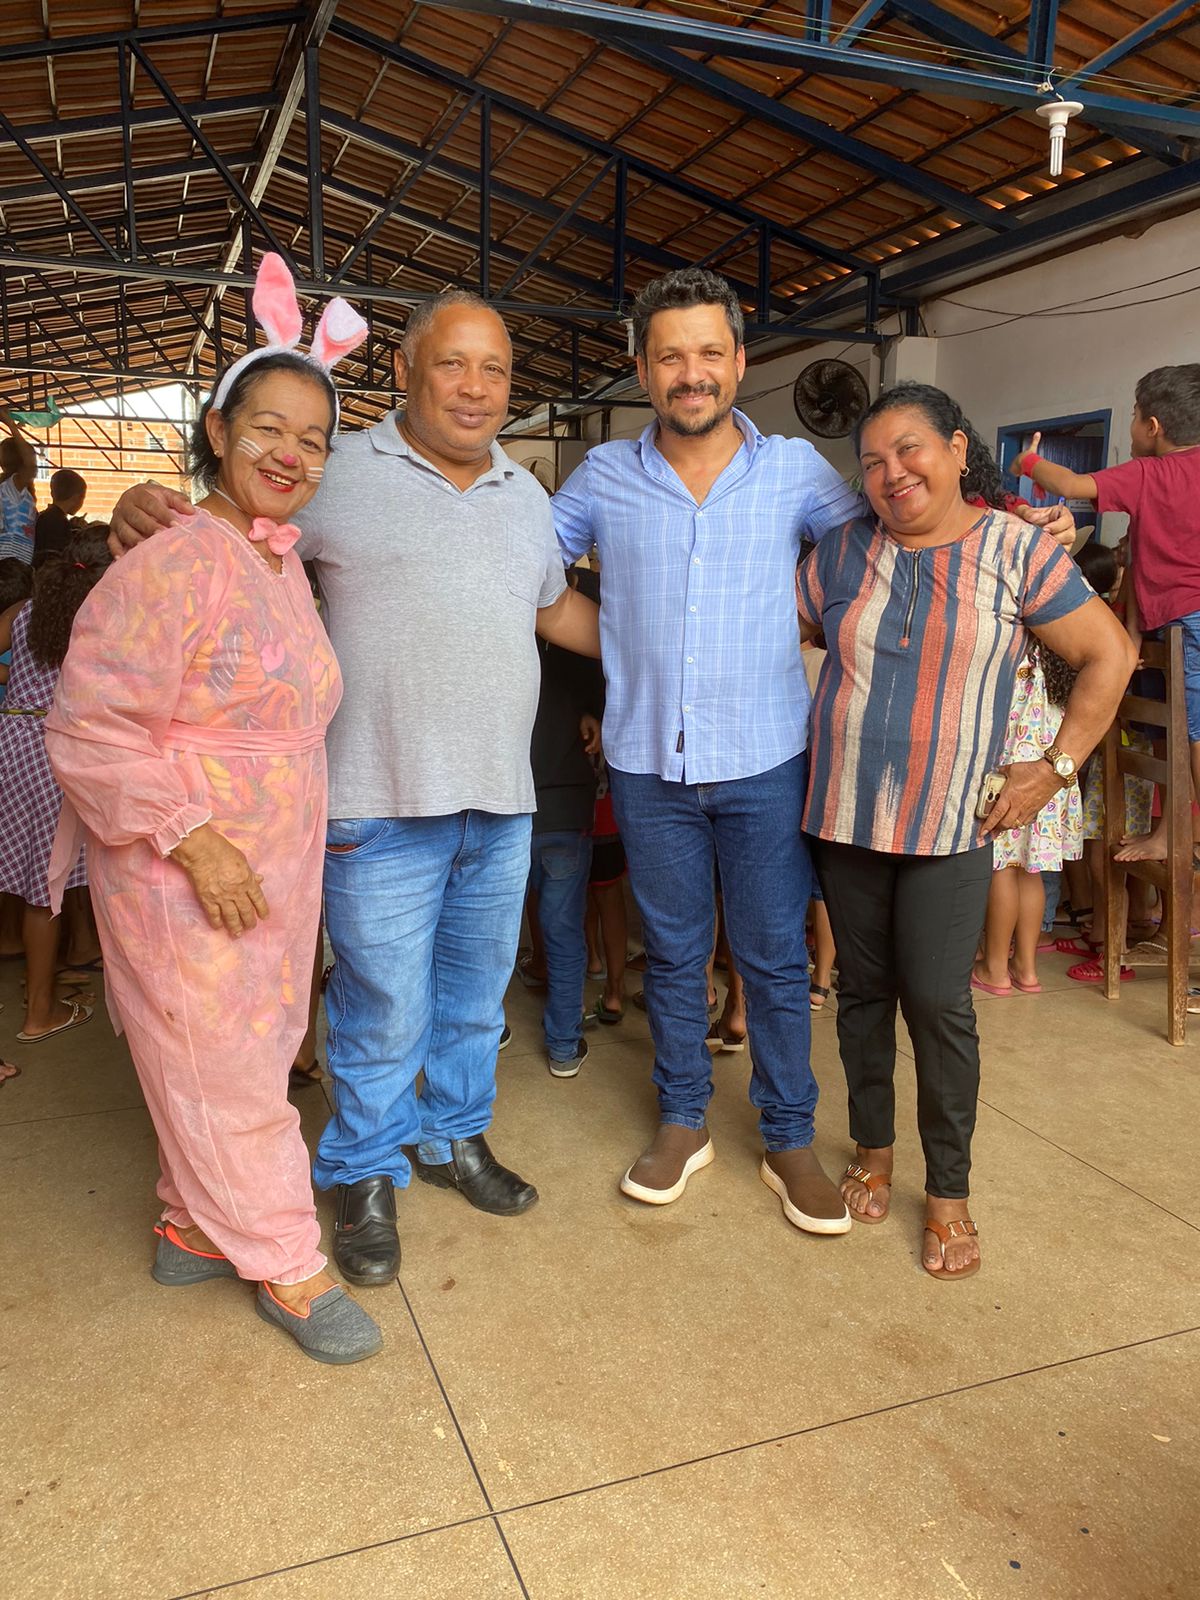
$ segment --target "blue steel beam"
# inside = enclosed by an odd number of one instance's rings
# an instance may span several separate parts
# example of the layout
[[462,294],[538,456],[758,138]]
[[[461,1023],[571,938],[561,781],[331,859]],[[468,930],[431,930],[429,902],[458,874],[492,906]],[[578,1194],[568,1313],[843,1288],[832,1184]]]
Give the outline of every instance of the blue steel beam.
[[[420,5],[499,16],[540,26],[565,28],[617,42],[637,40],[740,59],[767,61],[792,68],[886,84],[919,93],[955,96],[1007,105],[1015,111],[1033,109],[1049,98],[1041,87],[1045,75],[1022,60],[1018,69],[973,70],[816,42],[754,29],[704,22],[674,13],[636,9],[599,0],[417,0]],[[1129,128],[1151,127],[1185,138],[1200,138],[1200,109],[1091,92],[1080,89],[1089,121],[1094,114],[1123,120]],[[346,35],[359,31],[337,23],[333,31]]]
[[808,36],[823,41],[828,40],[830,34],[831,12],[832,0],[807,0],[806,9],[806,20]]
[[347,273],[362,252],[368,248],[382,227],[399,212],[405,197],[432,166],[457,133],[464,122],[474,111],[481,98],[478,93],[468,98],[437,140],[411,168],[382,204],[375,217],[340,261],[332,279],[334,283],[344,282]]
[[[422,149],[381,130],[326,109],[323,123],[332,130],[408,161],[422,160]],[[562,212],[559,206],[493,179],[490,185],[490,198],[553,223]],[[630,258],[644,260],[663,271],[693,264],[686,256],[668,250],[625,232],[625,248]],[[442,157],[430,169],[474,192],[482,191],[482,177],[477,169]],[[614,250],[621,231],[578,215],[573,222],[574,231],[610,250]],[[754,286],[731,279],[734,289],[744,298],[752,302],[755,292]],[[761,220],[756,214],[742,208],[733,214],[740,220]],[[729,209],[717,197],[711,197],[711,206],[719,210]],[[787,242],[795,243],[788,230],[779,229],[777,234]],[[500,245],[494,240],[491,245],[492,258],[499,257]],[[614,150],[606,145],[601,152],[608,157]],[[576,140],[589,147],[581,135],[572,135]],[[780,300],[779,309],[786,310],[786,301]]]
[[[16,277],[28,272],[50,272],[102,278],[107,281],[148,280],[161,283],[164,273],[180,283],[250,291],[255,283],[251,273],[222,273],[207,269],[171,266],[162,268],[140,263],[114,263],[101,257],[59,256],[0,251],[0,270],[9,269]],[[625,324],[626,312],[612,309],[568,304],[541,304],[495,300],[494,307],[500,313],[558,322],[602,326]],[[373,302],[407,307],[436,298],[438,291],[416,291],[391,285],[353,283],[347,287],[357,302]],[[804,329],[805,336],[869,343],[879,342],[875,334],[825,326]],[[334,289],[325,279],[318,282],[297,278],[295,285],[298,296],[318,299],[332,296]],[[784,326],[781,322],[747,323],[747,337],[773,336]]]
[[835,36],[834,42],[843,47],[847,47],[874,23],[889,6],[891,0],[864,0],[850,19]]
[[623,44],[623,51],[645,60],[671,76],[702,89],[739,110],[832,153],[950,211],[954,215],[998,232],[1015,224],[1002,211],[961,193],[932,175],[894,157],[878,147],[839,131],[826,123],[775,100],[679,52],[654,44]]
[[[31,143],[87,138],[100,134],[120,133],[125,125],[120,113],[45,122],[26,126],[19,131]],[[254,115],[274,109],[279,103],[279,96],[273,92],[186,103],[183,108],[191,119],[198,121],[231,116]],[[133,129],[178,125],[179,117],[169,106],[134,109],[129,115],[128,126]]]
[[[294,271],[289,250],[276,236],[261,216],[253,200],[200,127],[140,45],[135,43],[131,47],[133,54],[145,73],[149,76],[165,100],[175,111],[179,120],[206,156],[211,166],[234,195],[248,220],[252,220],[270,245]],[[249,326],[253,333],[253,322]]]
[[1200,160],[1193,160],[1105,195],[1072,206],[1052,208],[1049,212],[1003,238],[980,241],[959,251],[883,278],[884,297],[917,292],[933,278],[942,279],[963,271],[995,265],[1006,256],[1036,245],[1049,245],[1072,234],[1099,228],[1128,216],[1143,213],[1148,206],[1167,203],[1200,192]]
[[[757,214],[697,183],[619,148],[611,143],[587,135],[574,126],[504,92],[488,87],[485,92],[494,105],[583,149],[599,155],[625,159],[630,172],[638,173],[707,208],[742,223],[760,220]],[[425,78],[430,78],[465,92],[473,92],[479,87],[474,80],[340,18],[333,21],[329,33]],[[778,241],[855,272],[868,270],[873,264],[796,230],[780,225],[775,228]],[[460,6],[456,0],[443,0],[454,9],[493,12],[492,0],[471,0]],[[519,1],[508,8],[520,18],[532,22],[547,22]],[[610,6],[621,17],[641,17],[649,14]]]
[[120,260],[120,254],[109,240],[98,228],[59,178],[41,159],[25,137],[14,126],[0,110],[0,133],[14,143],[68,210],[72,212],[87,231],[115,261]]
[[[974,27],[954,13],[946,11],[932,0],[891,0],[893,12],[928,38],[975,53],[985,52],[1023,69],[1027,59],[1006,43]],[[1127,142],[1133,142],[1146,153],[1167,161],[1184,160],[1184,153],[1178,144],[1156,133],[1143,130],[1133,134],[1126,121],[1085,111],[1084,115],[1094,126]],[[1061,94],[1063,86],[1060,82],[1055,89]]]
[[[74,174],[64,181],[72,195],[125,188],[127,179],[126,168],[122,167],[93,173]],[[134,184],[145,184],[197,175],[195,159],[168,163],[136,165],[131,169]],[[45,198],[46,186],[40,181],[0,186],[0,208],[21,200]],[[244,167],[254,160],[254,151],[246,150],[224,155],[227,166]]]
[[1031,0],[1027,29],[1026,59],[1032,64],[1049,67],[1053,62],[1058,18],[1059,0]]
[[195,39],[207,39],[218,34],[232,34],[296,24],[304,21],[307,13],[305,7],[293,7],[285,10],[257,12],[239,16],[225,17],[212,16],[207,19],[182,23],[89,33],[74,33],[64,36],[0,46],[0,65],[4,64],[114,48],[122,44],[147,44]]

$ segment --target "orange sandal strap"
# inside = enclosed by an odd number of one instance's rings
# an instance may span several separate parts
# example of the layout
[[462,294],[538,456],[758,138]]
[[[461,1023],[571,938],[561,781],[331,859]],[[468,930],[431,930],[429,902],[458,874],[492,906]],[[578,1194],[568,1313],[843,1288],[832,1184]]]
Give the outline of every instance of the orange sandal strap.
[[201,1251],[189,1246],[183,1241],[174,1224],[161,1219],[154,1227],[154,1233],[158,1236],[166,1239],[177,1248],[200,1259],[223,1261],[228,1258],[218,1253]]
[[861,1183],[872,1194],[880,1187],[893,1185],[893,1178],[891,1174],[874,1174],[856,1164],[849,1164],[846,1169],[844,1177]]
[[932,1231],[939,1240],[943,1248],[951,1241],[958,1238],[976,1238],[979,1230],[971,1218],[952,1219],[945,1225],[933,1219],[925,1218],[924,1226],[928,1231]]

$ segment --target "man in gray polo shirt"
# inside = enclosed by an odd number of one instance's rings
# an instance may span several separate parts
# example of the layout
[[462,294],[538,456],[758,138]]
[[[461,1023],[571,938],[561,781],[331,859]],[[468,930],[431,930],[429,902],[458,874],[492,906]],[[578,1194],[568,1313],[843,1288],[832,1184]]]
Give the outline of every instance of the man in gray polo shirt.
[[[537,1190],[497,1162],[487,1146],[505,990],[514,962],[529,859],[534,792],[528,755],[540,679],[534,632],[564,648],[599,656],[597,609],[566,585],[547,496],[494,442],[508,410],[512,350],[502,320],[475,296],[454,291],[413,311],[403,341],[407,406],[367,431],[338,440],[302,524],[301,556],[315,560],[332,639],[343,670],[346,694],[329,733],[330,809],[325,882],[326,922],[336,961],[327,993],[329,1057],[337,1108],[320,1142],[314,1173],[319,1187],[339,1189],[333,1255],[344,1276],[358,1285],[391,1281],[400,1266],[393,1186],[406,1187],[412,1170],[431,1183],[458,1188],[474,1206],[513,1215],[535,1202]],[[154,531],[180,503],[166,491],[148,484],[126,494],[113,519],[114,530],[127,545]]]

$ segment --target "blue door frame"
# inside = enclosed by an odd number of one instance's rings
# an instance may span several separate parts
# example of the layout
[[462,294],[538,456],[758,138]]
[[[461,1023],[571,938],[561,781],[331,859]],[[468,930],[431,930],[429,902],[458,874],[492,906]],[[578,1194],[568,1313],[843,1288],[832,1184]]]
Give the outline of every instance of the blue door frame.
[[[1089,424],[1098,424],[1102,427],[1100,461],[1101,466],[1108,465],[1112,417],[1111,407],[1083,413],[1044,418],[1000,427],[997,433],[996,458],[1006,484],[1010,464],[1023,447],[1025,439],[1034,432],[1052,433]],[[1100,541],[1102,517],[1091,502],[1070,502],[1077,522],[1094,522],[1096,531],[1093,537]],[[1018,492],[1035,504],[1036,487],[1030,479],[1021,477]],[[1048,460],[1055,460],[1052,446],[1043,452]]]

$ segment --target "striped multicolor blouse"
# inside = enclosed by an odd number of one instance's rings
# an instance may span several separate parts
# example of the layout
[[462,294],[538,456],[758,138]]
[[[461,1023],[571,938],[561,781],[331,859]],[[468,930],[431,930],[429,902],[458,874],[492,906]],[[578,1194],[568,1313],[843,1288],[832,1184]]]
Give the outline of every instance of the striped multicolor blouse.
[[1019,664],[1027,645],[1026,627],[1057,621],[1085,604],[1093,594],[1070,556],[1043,532],[1005,513],[991,512],[954,544],[908,549],[865,518],[828,533],[797,574],[800,618],[823,628],[829,652],[818,683],[812,714],[810,785],[804,827],[821,838],[894,854],[949,855],[972,849],[983,842],[973,810],[985,775],[1000,759]]

